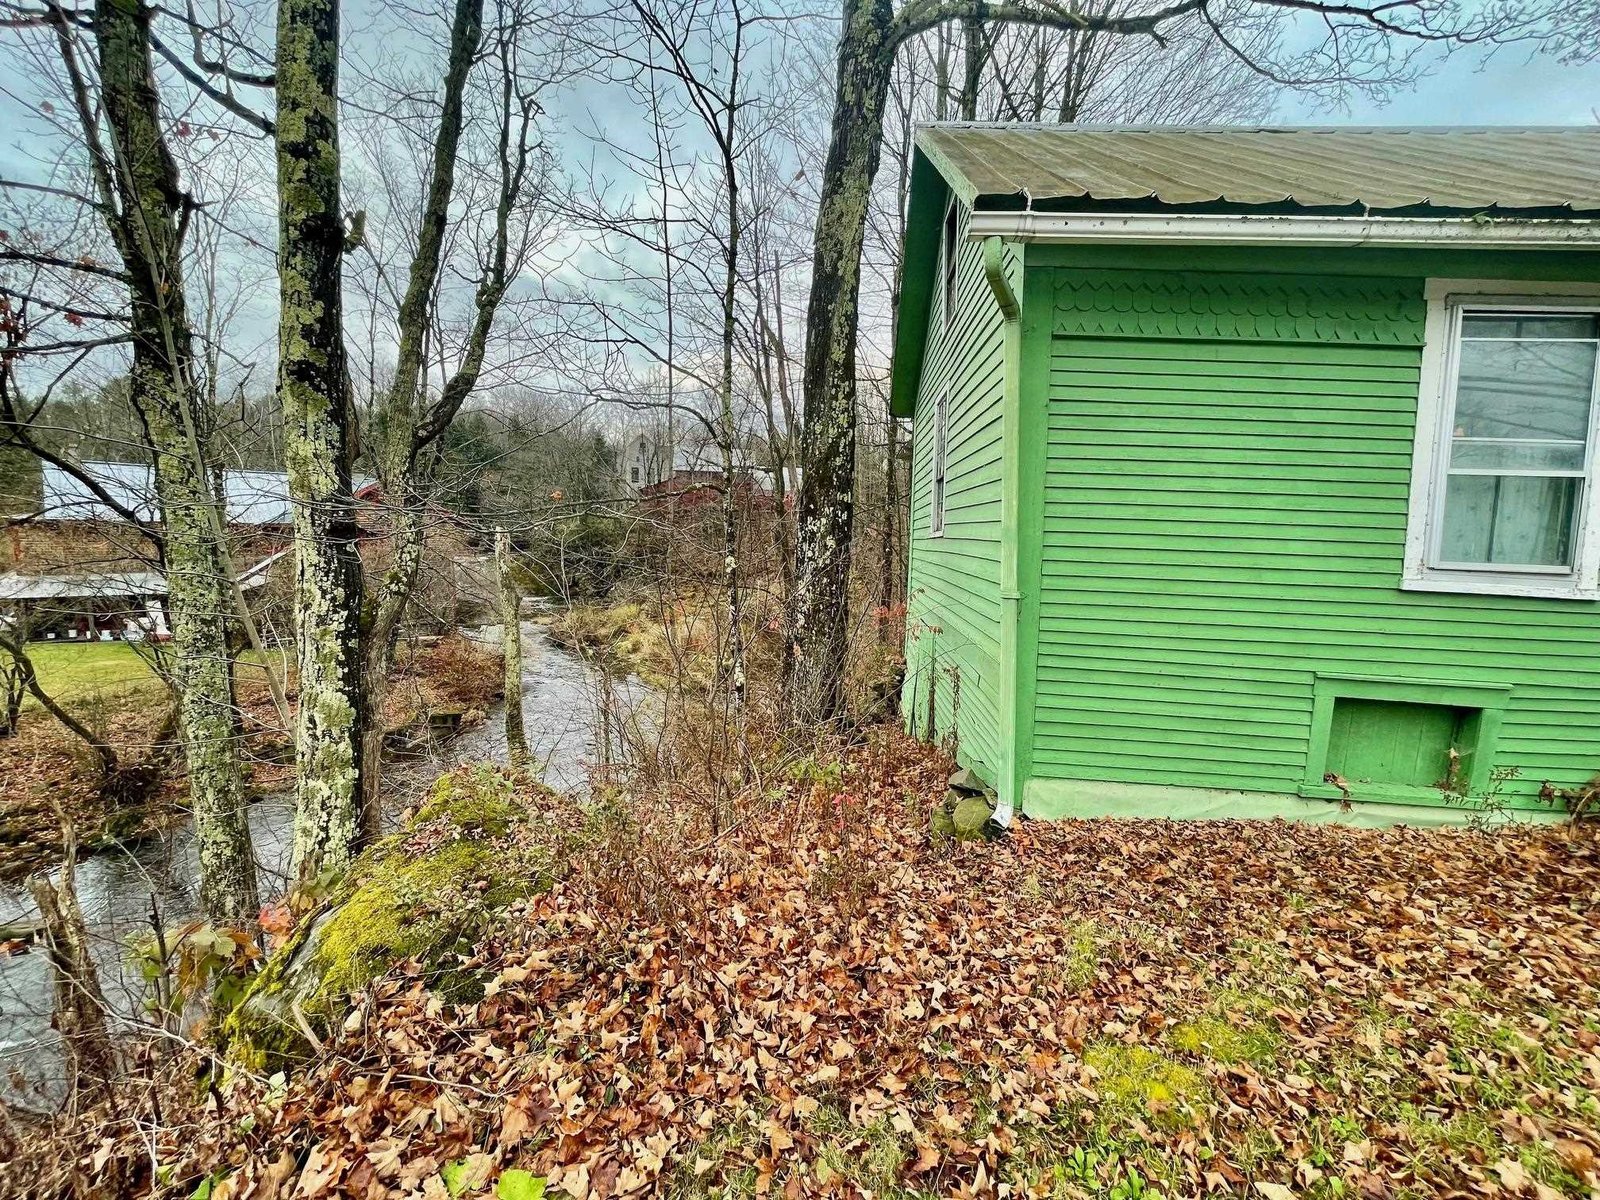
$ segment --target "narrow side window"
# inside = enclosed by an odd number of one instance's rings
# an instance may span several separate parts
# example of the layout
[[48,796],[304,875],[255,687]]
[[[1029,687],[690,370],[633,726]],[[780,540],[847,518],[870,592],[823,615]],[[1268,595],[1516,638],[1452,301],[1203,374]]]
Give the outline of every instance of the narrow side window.
[[930,521],[930,536],[941,536],[944,530],[946,487],[946,470],[948,426],[948,391],[940,391],[936,402],[934,417],[931,500]]
[[943,231],[941,254],[942,260],[942,320],[948,329],[954,313],[956,304],[959,260],[958,255],[958,214],[956,202],[952,199],[946,213]]

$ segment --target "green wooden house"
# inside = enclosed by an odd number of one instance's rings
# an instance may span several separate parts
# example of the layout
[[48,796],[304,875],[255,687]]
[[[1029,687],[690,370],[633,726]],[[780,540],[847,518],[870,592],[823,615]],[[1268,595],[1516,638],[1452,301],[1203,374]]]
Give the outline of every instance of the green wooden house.
[[1550,811],[1539,795],[1583,787],[1600,769],[1600,495],[1595,416],[1600,335],[1600,129],[1258,129],[941,125],[919,131],[912,175],[891,403],[914,427],[906,714],[915,731],[942,739],[999,793],[998,815],[1281,815],[1362,821],[1447,819],[1472,806]]

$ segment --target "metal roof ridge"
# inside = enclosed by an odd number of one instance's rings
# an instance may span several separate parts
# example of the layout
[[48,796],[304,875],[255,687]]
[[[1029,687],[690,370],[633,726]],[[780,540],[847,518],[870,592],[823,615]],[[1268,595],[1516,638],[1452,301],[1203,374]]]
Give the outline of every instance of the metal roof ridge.
[[1600,135],[1600,125],[1517,125],[1276,125],[1257,123],[1233,125],[1205,124],[1129,124],[981,121],[921,121],[914,124],[914,132],[969,129],[1052,133],[1213,133],[1236,134],[1254,133],[1417,134],[1433,135],[1486,133],[1505,134],[1556,134],[1560,133]]

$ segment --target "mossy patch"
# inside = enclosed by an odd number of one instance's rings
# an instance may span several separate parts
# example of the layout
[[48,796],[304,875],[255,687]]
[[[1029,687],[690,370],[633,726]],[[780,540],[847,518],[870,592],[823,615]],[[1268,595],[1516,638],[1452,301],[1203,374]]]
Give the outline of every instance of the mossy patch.
[[268,962],[223,1026],[232,1053],[256,1068],[304,1053],[307,1027],[319,1036],[339,1022],[351,993],[364,989],[399,962],[416,961],[432,989],[453,1003],[473,1000],[481,985],[474,973],[459,965],[506,906],[549,888],[557,863],[547,841],[520,835],[537,815],[528,800],[546,795],[487,769],[445,777],[406,828],[359,858],[320,913]]
[[1169,1046],[1181,1054],[1208,1059],[1222,1065],[1245,1063],[1263,1066],[1275,1061],[1281,1044],[1281,1035],[1265,1018],[1273,1005],[1271,999],[1261,994],[1226,988],[1215,999],[1205,1012],[1178,1023],[1165,1035]]
[[1170,1127],[1188,1123],[1192,1112],[1206,1097],[1206,1086],[1199,1071],[1148,1047],[1112,1041],[1098,1041],[1085,1049],[1084,1062],[1096,1072],[1095,1088],[1102,1099],[1098,1115],[1102,1122],[1115,1121],[1134,1115],[1146,1116],[1159,1125]]

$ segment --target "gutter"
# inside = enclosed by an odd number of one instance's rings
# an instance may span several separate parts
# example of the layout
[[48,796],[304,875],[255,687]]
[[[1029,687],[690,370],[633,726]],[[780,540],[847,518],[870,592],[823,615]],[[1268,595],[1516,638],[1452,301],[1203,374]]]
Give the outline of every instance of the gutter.
[[976,211],[972,214],[968,235],[972,239],[998,238],[1027,243],[1114,243],[1229,245],[1261,244],[1342,247],[1365,246],[1452,246],[1536,249],[1600,249],[1600,220],[1583,218],[1513,218],[1483,214],[1461,218],[1223,214],[1132,214]]
[[1000,591],[1001,617],[1000,640],[1001,695],[1000,761],[996,789],[996,806],[992,820],[1002,828],[1010,827],[1022,783],[1017,777],[1018,748],[1015,715],[1018,679],[1017,648],[1021,602],[1018,574],[1021,424],[1020,358],[1021,342],[1021,305],[1005,271],[1004,244],[999,236],[988,236],[981,245],[984,272],[1003,320],[1004,372],[1002,415],[1002,478],[1000,548]]

